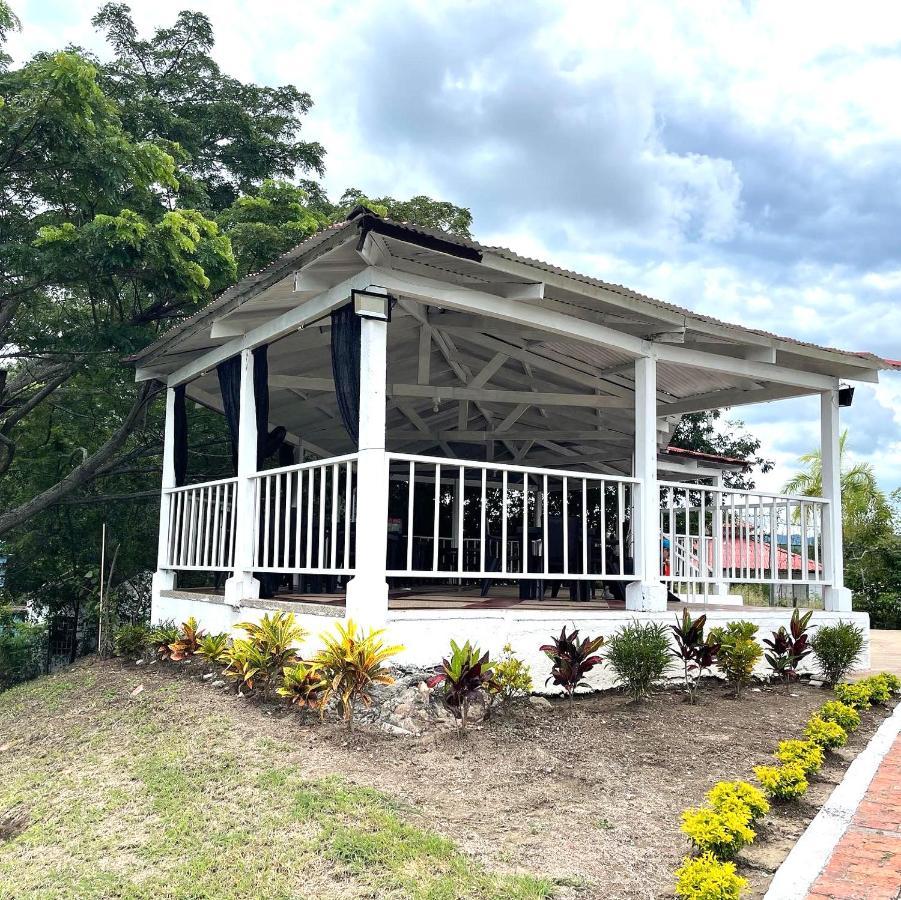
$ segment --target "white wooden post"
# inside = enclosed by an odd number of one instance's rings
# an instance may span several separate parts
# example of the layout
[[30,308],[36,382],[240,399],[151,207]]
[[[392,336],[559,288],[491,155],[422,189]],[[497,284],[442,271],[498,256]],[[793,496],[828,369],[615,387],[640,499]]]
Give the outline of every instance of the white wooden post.
[[657,473],[657,443],[656,360],[652,357],[640,357],[635,360],[635,439],[634,476],[640,480],[633,508],[632,523],[635,581],[626,586],[626,609],[638,611],[666,610],[667,590],[661,582],[660,503]]
[[[162,591],[175,589],[175,571],[167,568],[170,562],[170,515],[172,496],[166,489],[176,487],[174,452],[175,388],[167,388],[166,399],[161,491],[158,543],[158,558],[157,569],[152,578],[152,607],[156,607]],[[151,621],[156,621],[156,611],[151,609]]]
[[[714,493],[715,502],[712,519],[713,551],[713,565],[715,581],[712,586],[712,594],[719,596],[726,596],[729,592],[729,584],[722,580],[723,566],[723,546],[724,540],[723,529],[722,494]],[[723,479],[721,474],[712,476],[712,486],[716,488],[722,487]],[[735,553],[734,548],[730,548],[731,552]],[[706,552],[704,558],[706,563]]]
[[251,477],[257,471],[257,432],[252,349],[241,350],[240,364],[239,428],[236,495],[234,574],[225,582],[225,602],[238,607],[243,600],[259,598],[260,582],[253,577],[254,562],[254,532],[258,524],[255,520],[255,495],[256,485]]
[[824,590],[824,604],[827,611],[850,611],[852,607],[852,592],[843,585],[843,555],[842,510],[840,468],[840,424],[837,388],[821,393],[821,451],[823,496],[830,502],[824,511],[823,530],[823,564],[825,568],[825,579],[828,583]]
[[[360,401],[357,476],[357,527],[355,575],[346,586],[346,615],[364,627],[378,627],[386,624],[388,609],[388,587],[386,577],[387,529],[389,486],[386,452],[386,366],[387,320],[379,317],[371,317],[364,312],[361,316],[360,351]],[[377,293],[377,288],[369,288],[367,294]]]

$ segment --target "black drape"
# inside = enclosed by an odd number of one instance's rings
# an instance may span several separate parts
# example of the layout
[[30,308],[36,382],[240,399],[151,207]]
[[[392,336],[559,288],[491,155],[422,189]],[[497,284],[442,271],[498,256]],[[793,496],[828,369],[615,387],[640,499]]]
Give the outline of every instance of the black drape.
[[268,346],[262,346],[253,350],[254,382],[254,393],[257,433],[257,468],[261,468],[264,461],[274,454],[283,445],[286,434],[286,427],[278,426],[270,432],[268,428],[269,418],[269,385],[268,362]]
[[186,409],[186,388],[183,384],[175,388],[174,397],[174,432],[173,436],[175,485],[180,486],[185,484],[187,472],[188,448],[187,416]]
[[240,404],[240,355],[226,360],[217,366],[217,373],[223,405],[223,410],[230,436],[233,473],[237,474],[238,445]]
[[331,357],[337,404],[344,427],[352,442],[354,449],[358,446],[359,430],[360,386],[360,320],[351,303],[331,313]]

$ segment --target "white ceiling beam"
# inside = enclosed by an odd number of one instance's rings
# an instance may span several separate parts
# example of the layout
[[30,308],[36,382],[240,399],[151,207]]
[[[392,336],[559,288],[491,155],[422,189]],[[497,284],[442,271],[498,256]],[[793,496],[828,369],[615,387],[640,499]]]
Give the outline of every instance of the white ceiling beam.
[[657,410],[659,416],[690,413],[735,406],[766,402],[800,396],[807,392],[802,389],[794,389],[782,385],[754,390],[727,389],[696,396],[669,403],[658,403]]
[[497,426],[496,431],[500,433],[508,431],[522,416],[529,408],[529,404],[524,403],[516,406]]

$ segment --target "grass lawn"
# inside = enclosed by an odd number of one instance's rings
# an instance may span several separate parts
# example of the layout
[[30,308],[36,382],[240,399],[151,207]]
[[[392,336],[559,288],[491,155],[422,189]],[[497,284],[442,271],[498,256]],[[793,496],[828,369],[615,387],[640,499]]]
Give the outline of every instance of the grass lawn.
[[190,685],[178,679],[156,679],[133,698],[118,680],[105,679],[104,665],[86,665],[0,694],[0,812],[8,833],[0,835],[0,897],[86,900],[90,898],[379,898],[544,898],[552,895],[552,883],[537,877],[492,872],[455,848],[454,843],[410,822],[412,812],[375,790],[333,777],[305,778],[302,765],[287,759],[284,745],[235,721],[246,711],[234,700],[216,712],[190,701]]

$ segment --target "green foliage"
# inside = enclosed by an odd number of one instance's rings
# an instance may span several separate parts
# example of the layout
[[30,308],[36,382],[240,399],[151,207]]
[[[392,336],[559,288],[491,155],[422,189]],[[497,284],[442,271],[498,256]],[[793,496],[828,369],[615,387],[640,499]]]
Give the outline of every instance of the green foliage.
[[680,868],[676,871],[676,881],[675,896],[681,900],[739,900],[748,882],[736,873],[735,863],[718,861],[712,853],[705,853],[697,857],[687,857]]
[[170,659],[174,661],[180,661],[194,655],[197,651],[205,633],[199,626],[195,617],[191,616],[186,622],[182,623],[179,638],[169,645]]
[[816,715],[821,719],[828,722],[833,722],[839,725],[848,733],[854,731],[860,724],[860,716],[855,708],[838,700],[828,701],[821,706]]
[[769,805],[764,795],[759,789],[744,781],[718,782],[708,791],[707,798],[712,808],[718,812],[741,811],[746,810],[750,823],[763,816],[769,811]]
[[407,201],[399,201],[389,197],[370,199],[354,187],[345,191],[339,201],[339,208],[345,216],[355,205],[362,205],[371,209],[379,215],[401,222],[410,222],[422,226],[451,232],[464,237],[469,237],[472,220],[472,215],[469,209],[456,206],[450,203],[436,201],[426,196],[416,196]]
[[863,629],[850,622],[840,621],[833,625],[824,625],[819,627],[814,636],[811,645],[826,684],[835,685],[851,671],[861,655],[864,644]]
[[711,630],[711,635],[718,644],[717,665],[723,672],[734,687],[736,698],[740,698],[742,689],[749,681],[756,665],[763,654],[762,648],[754,639],[759,627],[753,623],[744,620],[729,622],[726,626]]
[[283,670],[282,685],[276,690],[279,695],[289,699],[290,703],[301,709],[308,708],[320,708],[326,684],[322,674],[317,666],[300,662],[291,666],[286,666]]
[[750,826],[750,812],[746,806],[731,806],[719,811],[708,807],[693,808],[683,811],[681,819],[681,831],[687,835],[700,853],[712,853],[718,860],[731,860],[742,848],[754,840],[755,833]]
[[296,661],[297,657],[297,645],[301,643],[308,637],[308,632],[297,622],[293,612],[276,612],[274,613],[265,613],[259,622],[251,622],[239,623],[236,627],[245,631],[250,641],[272,660],[270,674],[281,671],[283,667]]
[[[856,593],[854,597],[854,609],[869,613],[871,629],[901,630],[901,590],[896,589],[890,592],[879,593],[869,596],[862,592]],[[901,576],[901,555],[892,568],[899,571]]]
[[221,654],[220,661],[225,663],[224,675],[237,683],[239,689],[248,691],[261,690],[265,692],[272,688],[273,674],[278,671],[276,661],[273,655],[251,639],[236,639]]
[[857,683],[840,683],[835,685],[834,692],[837,699],[842,703],[856,710],[865,710],[870,708],[871,694],[870,686],[864,682]]
[[808,782],[803,768],[798,763],[779,766],[754,766],[754,773],[769,798],[776,801],[784,801],[796,799],[805,793],[808,787]]
[[601,656],[595,653],[604,643],[604,637],[578,639],[579,631],[575,628],[568,636],[563,626],[559,637],[552,637],[552,643],[538,648],[547,655],[552,663],[552,671],[545,683],[552,681],[563,688],[566,695],[572,700],[577,688],[585,684],[584,677],[591,669],[602,662]]
[[704,674],[715,662],[719,647],[715,637],[709,634],[705,638],[704,629],[706,622],[706,614],[694,619],[686,607],[682,612],[682,620],[671,626],[676,645],[673,655],[682,662],[686,698],[691,704],[697,701],[697,690],[700,680]]
[[149,634],[148,643],[150,649],[153,654],[161,659],[169,659],[172,654],[171,645],[179,640],[181,636],[181,630],[174,620],[163,620],[152,626]]
[[319,668],[325,683],[321,700],[323,707],[333,697],[337,697],[340,703],[343,717],[349,728],[352,727],[354,705],[358,700],[369,706],[372,700],[371,689],[375,684],[391,684],[394,680],[385,665],[388,659],[404,649],[401,645],[386,646],[381,638],[385,629],[371,630],[365,633],[350,618],[345,625],[340,622],[336,623],[337,634],[323,633],[321,639],[324,645],[313,660],[313,664]]
[[807,777],[818,772],[824,763],[825,757],[823,749],[817,744],[810,740],[801,740],[793,739],[779,742],[778,748],[774,755],[780,763],[786,766],[798,765]]
[[871,676],[871,680],[875,680],[884,684],[890,695],[896,695],[901,694],[901,677],[889,672],[881,672],[874,676]]
[[495,693],[500,689],[495,677],[493,665],[490,661],[488,652],[483,653],[479,648],[467,641],[461,646],[451,639],[451,655],[443,660],[435,675],[431,677],[427,683],[430,689],[442,683],[444,704],[460,722],[461,727],[466,727],[469,704],[482,692]]
[[619,683],[623,684],[634,700],[639,701],[649,696],[651,687],[663,677],[670,664],[671,654],[667,627],[660,623],[634,621],[621,629],[608,640],[606,658]]
[[143,656],[147,648],[151,633],[151,629],[143,624],[123,624],[116,629],[114,637],[114,649],[116,655],[133,659]]
[[207,660],[211,663],[219,663],[223,661],[224,656],[229,644],[229,636],[225,633],[203,635],[199,640],[198,645],[195,651],[196,655]]
[[763,644],[771,651],[764,655],[775,676],[786,682],[797,680],[799,665],[812,651],[809,645],[809,636],[806,629],[814,611],[809,610],[802,616],[797,607],[793,612],[788,631],[783,625],[773,633],[771,639],[764,639]]
[[19,683],[36,677],[42,673],[47,647],[47,633],[45,625],[26,622],[14,617],[11,611],[0,606],[0,691]]
[[809,720],[804,733],[805,739],[816,744],[825,750],[835,749],[845,745],[847,741],[847,734],[844,728],[835,722],[822,719],[815,715]]
[[492,694],[494,698],[502,703],[508,703],[517,698],[529,695],[533,689],[533,684],[529,666],[521,659],[514,654],[512,646],[508,643],[503,647],[502,656],[493,666],[493,683]]

